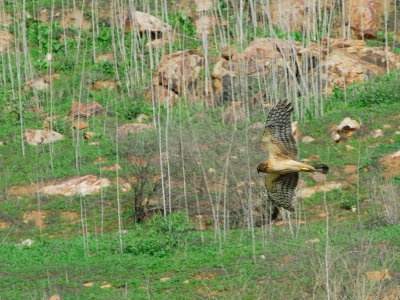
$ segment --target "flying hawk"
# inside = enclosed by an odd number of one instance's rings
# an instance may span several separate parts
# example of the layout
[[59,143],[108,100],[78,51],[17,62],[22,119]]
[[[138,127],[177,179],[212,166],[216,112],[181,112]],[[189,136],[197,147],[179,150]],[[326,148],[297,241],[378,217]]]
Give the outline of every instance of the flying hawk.
[[308,165],[297,161],[298,157],[298,150],[296,142],[292,134],[291,123],[291,113],[293,110],[293,106],[285,100],[281,100],[276,106],[272,108],[268,116],[263,137],[263,141],[267,148],[269,155],[268,160],[260,163],[257,168],[257,172],[261,172],[269,174],[265,182],[269,200],[277,206],[292,212],[295,210],[294,204],[295,196],[295,190],[297,186],[299,177],[299,172],[318,172],[327,173],[329,168],[326,164]]

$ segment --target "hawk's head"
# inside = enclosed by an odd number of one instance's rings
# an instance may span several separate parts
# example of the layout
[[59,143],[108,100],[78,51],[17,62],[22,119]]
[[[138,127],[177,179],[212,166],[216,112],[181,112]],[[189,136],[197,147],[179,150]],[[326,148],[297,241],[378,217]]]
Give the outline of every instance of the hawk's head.
[[261,163],[260,163],[257,168],[257,172],[260,173],[260,172],[264,173],[268,173],[269,165],[268,167],[268,163],[269,162],[265,161]]

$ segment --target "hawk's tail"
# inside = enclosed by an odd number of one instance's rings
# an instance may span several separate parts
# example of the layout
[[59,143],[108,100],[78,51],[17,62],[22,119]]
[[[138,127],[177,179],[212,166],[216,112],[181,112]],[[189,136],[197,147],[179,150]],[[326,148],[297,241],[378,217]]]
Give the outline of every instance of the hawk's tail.
[[329,167],[325,164],[313,164],[315,165],[311,165],[316,169],[317,172],[321,172],[321,173],[325,174],[329,172]]

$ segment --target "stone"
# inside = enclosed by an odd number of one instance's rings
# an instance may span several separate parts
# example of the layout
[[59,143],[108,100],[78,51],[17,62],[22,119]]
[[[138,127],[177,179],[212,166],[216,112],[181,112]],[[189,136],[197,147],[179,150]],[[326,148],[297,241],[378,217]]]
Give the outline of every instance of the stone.
[[351,30],[353,35],[360,39],[369,38],[377,38],[377,31],[382,30],[381,18],[383,15],[383,3],[378,0],[346,0],[346,16],[349,16],[349,18],[346,17],[346,25],[350,25]]
[[229,60],[231,59],[233,55],[237,55],[238,53],[238,52],[234,46],[226,46],[221,50],[221,54],[222,58],[227,59],[225,60]]
[[30,145],[36,146],[40,144],[45,144],[55,142],[59,140],[63,139],[63,135],[57,132],[50,130],[42,130],[26,129],[24,132],[24,137],[27,143]]
[[4,146],[5,144],[3,140],[0,140],[0,146]]
[[9,49],[12,49],[12,45],[14,41],[14,35],[9,32],[5,30],[1,30],[0,28],[0,53],[3,52],[8,52]]
[[81,121],[75,121],[72,126],[73,129],[81,130],[87,128],[88,126],[89,125],[85,122]]
[[366,276],[369,281],[380,281],[385,279],[389,279],[390,280],[392,278],[390,274],[388,269],[385,268],[385,269],[378,271],[372,271],[366,272]]
[[52,61],[53,59],[53,55],[51,53],[47,53],[45,56],[44,61]]
[[92,287],[94,284],[94,282],[86,282],[82,284],[84,285],[82,286],[87,287]]
[[111,288],[113,286],[110,284],[104,284],[99,287],[103,289],[107,288]]
[[149,130],[154,130],[154,126],[152,124],[136,123],[129,123],[122,125],[117,128],[117,132],[119,137],[121,138],[125,138],[129,135],[127,134],[134,134],[143,132]]
[[83,135],[83,137],[87,140],[93,139],[95,135],[95,133],[93,132],[84,132]]
[[377,129],[373,131],[371,135],[373,136],[371,137],[378,138],[383,136],[383,131],[381,129]]
[[134,12],[129,14],[125,20],[125,28],[127,31],[136,30],[143,34],[148,33],[165,33],[172,30],[169,24],[163,22],[158,18],[147,13],[138,11],[134,11]]
[[[385,142],[385,143],[390,144],[394,143],[395,141],[392,139],[387,139]],[[1,145],[1,144],[0,143],[0,145]]]
[[313,239],[305,241],[305,244],[309,244],[318,243],[321,241],[317,238]]
[[101,113],[103,111],[103,107],[98,103],[94,101],[93,101],[88,104],[87,104],[80,102],[74,102],[71,107],[69,111],[69,116],[73,118],[81,117],[85,118],[89,118],[94,115]]
[[118,164],[112,164],[114,165],[104,166],[100,169],[102,170],[109,171],[121,170],[123,168]]
[[55,294],[51,296],[47,299],[50,300],[61,300],[62,299],[60,295],[59,294]]
[[171,90],[163,86],[158,85],[154,85],[153,88],[153,92],[149,91],[147,98],[148,98],[151,102],[154,94],[154,100],[157,106],[159,102],[162,106],[170,105],[169,106],[174,108],[175,104],[179,101],[179,95]]
[[31,88],[37,91],[40,91],[48,89],[50,85],[50,83],[52,83],[56,80],[60,79],[61,75],[57,73],[53,73],[55,74],[45,75],[44,76],[31,80],[27,81],[25,85],[24,90],[27,91]]
[[131,184],[129,183],[123,183],[122,188],[122,192],[130,192],[131,190]]
[[317,185],[308,187],[301,189],[296,193],[298,197],[305,199],[312,197],[316,192],[326,192],[331,190],[338,189],[342,187],[342,183],[334,181],[330,181],[332,182],[327,182],[324,184]]
[[354,132],[360,130],[361,126],[357,121],[353,120],[348,117],[342,120],[342,122],[338,125],[337,129],[336,129],[338,133],[343,133],[347,135],[347,136],[351,136]]
[[393,134],[400,135],[400,131],[397,131]]
[[333,141],[337,143],[341,141],[342,137],[336,132],[332,132],[332,135],[331,136]]
[[59,184],[53,185],[49,185],[39,189],[39,193],[50,195],[69,196],[73,196],[77,194],[81,194],[83,196],[100,192],[101,189],[110,185],[110,180],[106,178],[99,178],[94,175],[87,175],[67,180]]
[[34,241],[31,239],[26,239],[22,241],[17,245],[21,246],[25,246],[29,247],[33,245]]
[[346,151],[351,151],[357,149],[353,147],[354,146],[346,145],[345,148]]
[[111,90],[119,86],[120,85],[119,82],[108,80],[101,80],[99,81],[95,81],[97,82],[93,83],[93,88],[97,90],[108,89],[106,90]]
[[186,51],[181,51],[163,56],[160,61],[153,77],[153,83],[156,85],[160,85],[180,95],[185,95],[188,93],[194,93],[199,80],[199,75],[200,71],[203,67],[204,58],[191,49]]
[[216,172],[214,168],[210,168],[206,171],[208,171],[208,173],[212,174]]
[[302,142],[307,144],[315,141],[315,138],[314,138],[310,136],[305,136],[302,138]]

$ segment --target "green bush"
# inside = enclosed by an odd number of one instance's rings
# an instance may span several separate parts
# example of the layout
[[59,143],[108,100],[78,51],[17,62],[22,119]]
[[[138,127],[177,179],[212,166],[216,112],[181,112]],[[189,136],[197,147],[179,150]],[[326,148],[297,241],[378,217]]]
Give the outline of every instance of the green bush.
[[123,244],[125,244],[124,251],[126,253],[131,253],[136,255],[147,254],[161,257],[166,255],[178,247],[185,234],[189,229],[189,223],[187,220],[186,214],[179,212],[165,216],[155,215],[146,225],[138,225],[134,232],[127,234]]

